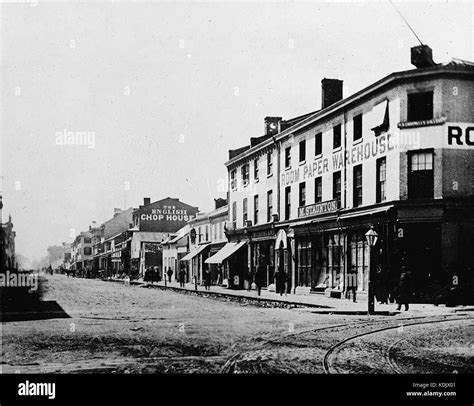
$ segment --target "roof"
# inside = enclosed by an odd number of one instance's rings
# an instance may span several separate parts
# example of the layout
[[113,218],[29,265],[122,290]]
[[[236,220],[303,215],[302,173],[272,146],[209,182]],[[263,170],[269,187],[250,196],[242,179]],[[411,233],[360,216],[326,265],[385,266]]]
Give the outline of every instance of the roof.
[[190,226],[188,224],[178,230],[174,237],[169,237],[172,239],[168,239],[163,242],[167,244],[171,244],[175,243],[188,234],[190,230]]
[[[417,68],[409,70],[396,72],[390,74],[357,92],[347,97],[342,99],[326,108],[305,116],[295,124],[272,137],[275,141],[283,139],[288,136],[331,115],[337,114],[339,110],[342,110],[366,97],[380,91],[384,88],[402,80],[416,79],[443,74],[463,75],[474,76],[474,63],[472,62],[454,58],[446,63],[442,63],[426,68]],[[251,148],[249,148],[238,155],[235,155],[224,164],[228,166],[271,144],[273,140],[269,139]]]

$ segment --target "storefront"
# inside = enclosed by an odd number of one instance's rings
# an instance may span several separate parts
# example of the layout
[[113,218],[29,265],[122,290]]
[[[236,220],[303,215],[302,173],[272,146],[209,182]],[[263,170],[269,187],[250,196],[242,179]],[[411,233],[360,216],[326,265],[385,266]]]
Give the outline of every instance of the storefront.
[[224,285],[232,289],[243,289],[245,279],[248,274],[248,261],[247,240],[236,242],[230,242],[224,245],[217,253],[205,260],[205,264],[214,264],[222,267],[222,271],[223,285]]

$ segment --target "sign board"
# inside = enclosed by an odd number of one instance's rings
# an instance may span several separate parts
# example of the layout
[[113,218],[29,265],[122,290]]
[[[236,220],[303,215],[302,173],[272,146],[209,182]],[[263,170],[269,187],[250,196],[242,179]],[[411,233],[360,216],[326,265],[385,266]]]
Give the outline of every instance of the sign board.
[[339,209],[339,204],[338,200],[330,200],[328,201],[322,202],[305,206],[299,207],[298,210],[298,218],[306,217],[315,216],[334,212]]
[[154,253],[161,251],[161,245],[158,243],[144,243],[144,251],[147,252],[156,252]]
[[138,217],[140,231],[163,232],[176,232],[196,216],[199,209],[181,202],[177,199],[167,198],[142,207],[135,212],[133,217]]

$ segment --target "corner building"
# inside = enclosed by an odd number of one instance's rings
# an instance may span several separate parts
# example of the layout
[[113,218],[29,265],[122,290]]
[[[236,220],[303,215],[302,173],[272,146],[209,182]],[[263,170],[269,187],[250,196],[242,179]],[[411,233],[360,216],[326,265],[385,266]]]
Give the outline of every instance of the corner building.
[[[255,156],[265,157],[269,150],[275,158],[273,180],[248,182],[246,188],[229,188],[230,233],[246,240],[249,246],[247,266],[251,273],[263,256],[252,248],[253,238],[262,230],[268,230],[270,264],[283,270],[288,275],[287,292],[322,292],[339,298],[345,293],[348,269],[357,271],[357,290],[365,293],[368,287],[369,253],[365,234],[372,226],[379,236],[372,265],[376,267],[377,287],[392,293],[399,280],[401,263],[406,264],[412,272],[413,289],[419,301],[432,301],[452,287],[453,282],[466,285],[473,282],[474,253],[470,247],[474,237],[474,63],[456,60],[443,64],[435,64],[422,54],[432,51],[425,46],[412,48],[412,61],[417,69],[394,73],[342,100],[342,81],[325,78],[322,83],[322,109],[298,120],[268,139],[239,153],[227,162],[230,185],[238,173],[247,174],[243,167],[252,163]],[[273,198],[271,205],[265,199],[270,190]],[[269,269],[268,284],[273,283]],[[259,224],[244,221],[257,219]]]

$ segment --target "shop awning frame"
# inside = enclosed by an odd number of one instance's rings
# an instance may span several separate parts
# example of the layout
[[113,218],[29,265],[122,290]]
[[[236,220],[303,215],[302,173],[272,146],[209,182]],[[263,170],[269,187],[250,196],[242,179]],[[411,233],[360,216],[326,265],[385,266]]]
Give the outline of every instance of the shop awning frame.
[[229,242],[222,248],[217,253],[205,260],[205,263],[210,264],[220,264],[228,258],[235,253],[242,247],[247,244],[247,241],[241,241],[239,242]]
[[201,245],[196,249],[187,254],[182,258],[181,257],[180,261],[190,261],[210,245],[211,244],[205,244]]

